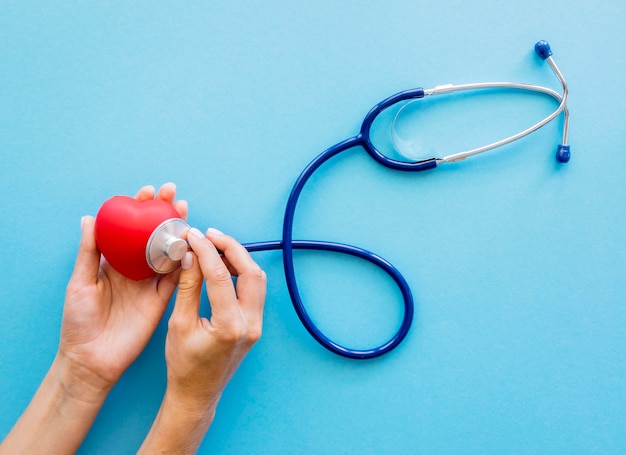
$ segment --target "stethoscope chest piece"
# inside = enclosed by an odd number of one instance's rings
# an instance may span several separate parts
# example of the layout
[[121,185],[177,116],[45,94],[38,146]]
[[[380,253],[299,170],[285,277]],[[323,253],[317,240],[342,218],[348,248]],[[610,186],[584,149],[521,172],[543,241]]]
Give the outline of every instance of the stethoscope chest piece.
[[146,260],[151,269],[160,274],[165,274],[174,271],[180,266],[180,262],[188,250],[188,243],[181,237],[189,230],[190,226],[183,220],[179,218],[173,218],[165,221],[156,228],[151,235],[146,245]]

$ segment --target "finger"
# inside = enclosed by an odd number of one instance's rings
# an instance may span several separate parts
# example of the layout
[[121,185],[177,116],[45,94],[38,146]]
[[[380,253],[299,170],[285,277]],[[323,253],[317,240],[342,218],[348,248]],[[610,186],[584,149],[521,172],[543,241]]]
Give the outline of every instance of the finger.
[[157,280],[157,291],[163,301],[169,302],[178,284],[181,270],[180,267],[174,271],[166,274],[158,276]]
[[154,199],[155,192],[155,188],[151,185],[147,185],[143,187],[136,193],[135,198],[136,199],[140,201],[144,201]]
[[168,182],[160,187],[159,191],[156,195],[156,199],[161,200],[173,204],[176,194],[176,186],[173,182]]
[[101,256],[96,244],[95,237],[95,219],[90,216],[84,216],[81,220],[81,225],[82,235],[76,260],[73,273],[70,281],[74,284],[79,285],[90,285],[97,282]]
[[189,230],[187,238],[192,250],[196,253],[200,267],[206,281],[207,292],[212,310],[212,315],[224,318],[228,320],[233,320],[238,317],[240,313],[237,303],[237,298],[231,274],[221,259],[219,254],[215,247],[201,232],[194,228]]
[[174,207],[177,211],[182,219],[187,220],[188,216],[188,205],[187,201],[183,200],[179,200],[173,203]]
[[242,308],[247,311],[251,311],[257,314],[262,313],[265,299],[266,289],[266,274],[252,258],[247,250],[238,242],[233,238],[213,229],[207,230],[207,237],[217,248],[223,252],[225,259],[238,277],[236,289],[239,303]]
[[194,326],[199,317],[199,310],[203,279],[202,272],[195,254],[188,252],[183,259],[178,282],[178,289],[173,311],[170,317],[170,323],[179,328],[189,328]]

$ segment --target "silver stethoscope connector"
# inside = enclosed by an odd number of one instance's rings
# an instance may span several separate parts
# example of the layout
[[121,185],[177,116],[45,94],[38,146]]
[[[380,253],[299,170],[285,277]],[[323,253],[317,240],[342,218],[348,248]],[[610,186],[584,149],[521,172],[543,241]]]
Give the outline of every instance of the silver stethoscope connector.
[[165,274],[176,270],[180,265],[181,261],[188,250],[188,242],[182,237],[190,229],[190,225],[180,218],[173,218],[165,221],[155,228],[150,237],[146,245],[146,262],[156,273]]
[[[470,156],[474,155],[508,144],[524,137],[537,130],[553,120],[563,112],[564,116],[562,140],[557,150],[556,158],[559,163],[567,163],[570,158],[570,148],[567,144],[568,136],[569,112],[567,108],[568,89],[566,81],[554,61],[549,44],[545,41],[538,41],[535,46],[536,53],[549,64],[562,86],[562,94],[542,86],[521,83],[505,82],[488,82],[457,85],[450,84],[437,86],[431,89],[424,90],[424,96],[440,95],[464,91],[495,89],[506,89],[528,91],[547,95],[555,99],[560,105],[549,115],[529,128],[501,140],[476,148],[452,154],[436,159],[438,164],[455,162],[463,160]],[[402,106],[397,112],[392,123],[391,132],[393,144],[397,151],[404,156],[411,158],[412,152],[408,150],[405,143],[399,136],[396,130],[396,123],[401,114],[407,106],[420,100],[415,99]]]

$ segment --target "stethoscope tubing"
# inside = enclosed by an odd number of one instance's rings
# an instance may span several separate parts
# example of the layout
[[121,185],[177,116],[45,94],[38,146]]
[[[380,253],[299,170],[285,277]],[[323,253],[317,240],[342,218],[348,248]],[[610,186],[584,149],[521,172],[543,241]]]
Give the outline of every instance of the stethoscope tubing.
[[[244,244],[245,248],[250,252],[273,250],[281,249],[286,283],[293,306],[301,322],[312,337],[327,349],[341,356],[353,359],[367,359],[381,356],[398,346],[404,339],[410,330],[414,313],[414,301],[410,287],[403,275],[388,261],[376,254],[364,249],[351,245],[326,241],[298,240],[293,240],[293,225],[297,203],[302,192],[310,177],[326,162],[340,153],[359,146],[367,146],[361,134],[334,145],[319,155],[303,170],[293,186],[287,202],[283,222],[282,240]],[[378,346],[368,349],[353,349],[339,344],[327,337],[317,326],[307,312],[298,287],[295,271],[293,251],[298,249],[305,250],[318,250],[346,254],[366,260],[382,269],[393,279],[402,294],[403,304],[403,313],[402,320],[398,328],[391,338]]]
[[[566,163],[569,159],[569,148],[567,141],[569,114],[567,107],[568,88],[564,78],[551,57],[551,51],[547,42],[541,41],[536,44],[535,49],[542,59],[548,62],[564,88],[562,95],[549,88],[534,85],[505,82],[494,82],[440,86],[427,90],[417,88],[403,91],[390,96],[373,107],[365,116],[358,134],[334,145],[315,157],[304,169],[295,182],[289,195],[284,214],[281,240],[243,244],[249,252],[273,250],[281,250],[287,287],[295,310],[300,320],[306,329],[323,347],[343,357],[355,359],[369,359],[383,355],[398,346],[405,338],[410,330],[415,310],[412,292],[405,278],[390,262],[367,250],[347,244],[324,241],[293,239],[293,226],[297,204],[304,187],[314,173],[325,163],[342,152],[361,146],[377,163],[392,169],[413,172],[433,169],[442,163],[459,161],[467,157],[510,143],[535,131],[556,118],[562,112],[564,116],[563,140],[557,153],[557,161]],[[560,105],[552,113],[531,127],[513,136],[479,148],[446,156],[442,158],[430,158],[419,161],[400,161],[386,156],[377,149],[372,142],[370,133],[373,123],[379,114],[389,107],[405,101],[411,102],[428,96],[452,92],[484,89],[509,89],[530,91],[547,95],[555,99]],[[320,330],[308,314],[299,291],[295,272],[293,250],[318,250],[346,254],[366,260],[379,267],[391,277],[401,291],[403,302],[403,314],[401,323],[391,338],[378,346],[368,349],[354,349],[343,346],[330,339]]]
[[[350,349],[335,342],[322,333],[311,319],[303,303],[298,289],[293,266],[293,259],[286,269],[287,284],[294,308],[302,324],[313,338],[330,351],[344,357],[355,359],[366,359],[380,356],[393,349],[402,342],[410,330],[414,313],[414,303],[410,286],[402,275],[390,262],[370,251],[350,245],[324,241],[300,240],[292,240],[290,255],[292,255],[294,250],[315,250],[346,254],[366,260],[384,270],[394,281],[401,292],[404,306],[401,324],[395,334],[387,341],[379,346],[370,349],[360,350]],[[250,243],[244,245],[249,252],[276,250],[283,249],[285,244],[281,241],[272,241],[268,242]]]

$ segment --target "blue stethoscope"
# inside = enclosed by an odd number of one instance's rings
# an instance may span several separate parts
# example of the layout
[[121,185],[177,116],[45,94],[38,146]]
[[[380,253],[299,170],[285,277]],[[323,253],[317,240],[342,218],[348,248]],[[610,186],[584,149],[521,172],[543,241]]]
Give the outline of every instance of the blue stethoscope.
[[[287,286],[294,307],[304,327],[322,346],[339,355],[355,359],[368,359],[383,355],[398,346],[406,336],[410,328],[414,313],[414,303],[409,285],[400,272],[390,263],[378,255],[358,247],[334,242],[293,239],[293,224],[297,202],[305,185],[314,172],[330,159],[344,151],[361,146],[372,158],[385,167],[403,171],[422,171],[436,168],[439,164],[455,162],[515,141],[537,130],[563,113],[564,118],[562,141],[557,150],[556,158],[559,163],[567,163],[570,158],[570,148],[567,144],[569,113],[566,105],[568,93],[567,84],[551,56],[552,52],[547,42],[541,41],[535,44],[535,52],[549,64],[562,85],[564,91],[560,94],[546,87],[527,84],[504,82],[477,83],[461,85],[442,85],[429,90],[417,88],[400,92],[382,101],[371,109],[365,117],[358,134],[329,148],[315,158],[302,172],[294,184],[288,199],[283,221],[282,240],[244,244],[245,248],[251,252],[281,249]],[[487,89],[509,89],[540,93],[555,99],[560,104],[552,113],[531,127],[507,138],[478,148],[438,158],[432,158],[416,161],[404,161],[388,158],[373,145],[370,133],[373,122],[381,112],[401,102],[414,102],[427,96],[446,94],[463,91]],[[336,343],[320,331],[307,312],[299,291],[295,275],[293,249],[327,251],[351,255],[368,261],[381,268],[395,281],[401,292],[404,303],[404,312],[401,324],[393,336],[383,344],[369,349],[359,350],[349,348]],[[392,125],[392,137],[397,150],[403,154],[401,143]],[[395,120],[407,104],[407,103],[397,112]]]

